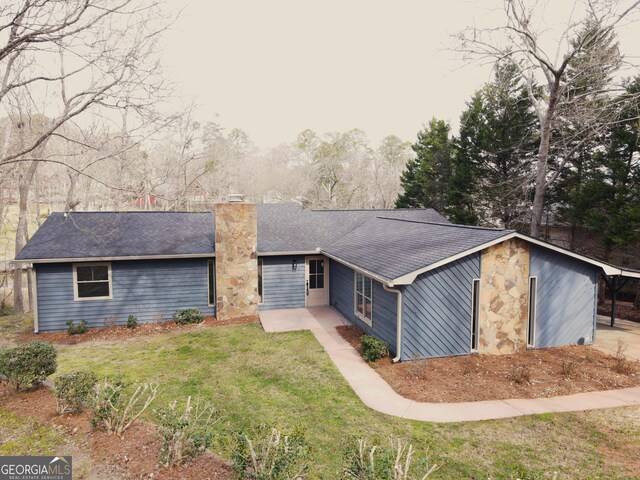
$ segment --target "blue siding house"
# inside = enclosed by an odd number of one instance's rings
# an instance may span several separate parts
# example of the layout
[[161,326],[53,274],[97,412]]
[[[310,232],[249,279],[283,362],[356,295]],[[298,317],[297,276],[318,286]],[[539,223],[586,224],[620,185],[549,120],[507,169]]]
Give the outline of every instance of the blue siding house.
[[63,330],[67,320],[85,320],[90,327],[126,323],[128,315],[135,315],[140,323],[169,320],[175,311],[195,307],[209,317],[220,317],[228,302],[234,315],[252,316],[262,310],[285,309],[329,305],[351,323],[387,342],[396,361],[477,353],[504,354],[526,349],[590,343],[594,340],[598,281],[600,275],[640,277],[640,273],[595,260],[510,230],[453,225],[432,209],[364,210],[307,210],[296,204],[268,204],[252,206],[243,203],[236,216],[233,207],[213,212],[77,212],[52,214],[17,256],[15,261],[33,264],[36,276],[34,328],[36,332]]

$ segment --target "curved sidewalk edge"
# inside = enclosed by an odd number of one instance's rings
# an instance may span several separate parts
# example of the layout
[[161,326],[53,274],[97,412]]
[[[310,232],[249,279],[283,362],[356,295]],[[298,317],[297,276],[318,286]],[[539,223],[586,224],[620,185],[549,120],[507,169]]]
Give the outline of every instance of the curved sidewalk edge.
[[326,351],[335,365],[364,404],[378,412],[406,419],[433,422],[453,422],[476,421],[506,418],[535,414],[568,412],[640,405],[640,387],[603,391],[582,393],[564,396],[533,399],[517,399],[451,403],[430,403],[413,401],[400,395],[371,367],[367,364],[350,344],[340,336],[335,327],[346,323],[342,317],[330,307],[317,307],[304,310],[308,317],[303,319],[305,326],[310,329],[316,338]]

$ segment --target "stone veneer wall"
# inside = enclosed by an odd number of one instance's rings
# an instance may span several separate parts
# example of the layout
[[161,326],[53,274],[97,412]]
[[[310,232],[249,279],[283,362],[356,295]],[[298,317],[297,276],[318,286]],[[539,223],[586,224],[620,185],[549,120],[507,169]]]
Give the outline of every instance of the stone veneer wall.
[[215,216],[216,291],[216,319],[225,320],[242,317],[258,316],[258,296],[257,237],[257,210],[255,204],[241,203],[229,203],[225,204],[216,204],[214,208]]
[[511,239],[483,250],[481,260],[480,299],[479,306],[479,352],[489,354],[506,354],[518,352],[526,348],[526,338],[528,307],[528,293],[530,254],[528,243],[518,239]]

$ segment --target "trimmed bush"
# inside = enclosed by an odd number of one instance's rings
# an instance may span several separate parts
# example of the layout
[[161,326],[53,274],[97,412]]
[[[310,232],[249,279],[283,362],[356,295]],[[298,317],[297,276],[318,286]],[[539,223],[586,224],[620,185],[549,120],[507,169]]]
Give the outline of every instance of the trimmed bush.
[[363,335],[361,338],[362,351],[362,355],[365,360],[369,362],[373,362],[378,360],[384,357],[389,354],[388,346],[385,342],[374,337],[370,335]]
[[133,315],[129,315],[127,319],[127,328],[132,329],[133,329],[137,328],[138,324],[137,318]]
[[74,371],[69,373],[61,375],[55,380],[55,394],[57,401],[57,410],[59,414],[63,414],[68,411],[77,412],[82,411],[89,401],[98,379],[94,373],[90,371]]
[[389,438],[390,447],[386,448],[376,445],[369,447],[365,439],[358,439],[356,444],[351,444],[345,455],[345,464],[343,468],[343,479],[348,480],[369,480],[386,479],[401,480],[420,479],[424,480],[431,476],[440,467],[436,464],[429,464],[426,452],[424,457],[416,460],[414,447],[410,444],[404,444],[402,440]]
[[57,354],[55,348],[51,344],[40,341],[32,341],[13,348],[7,349],[0,352],[0,372],[7,377],[8,381],[14,384],[17,390],[24,390],[36,387],[48,376],[54,373],[57,367]]
[[82,334],[86,333],[87,329],[86,322],[85,320],[80,320],[77,326],[74,322],[73,320],[69,320],[66,322],[67,328],[67,333],[70,335],[75,335]]
[[302,475],[307,471],[310,452],[310,447],[305,438],[303,432],[297,430],[288,435],[283,434],[275,428],[269,429],[263,426],[253,435],[253,439],[244,434],[239,434],[232,452],[233,465],[239,478],[251,480],[278,480],[303,478]]
[[173,314],[173,318],[175,322],[182,325],[187,324],[200,323],[204,321],[204,315],[196,308],[189,308],[191,309],[178,310]]
[[178,464],[202,452],[212,444],[213,434],[210,427],[216,423],[220,417],[218,413],[209,402],[192,401],[191,397],[188,397],[184,410],[178,407],[175,400],[165,408],[154,411],[158,417],[163,444],[160,455],[161,460],[165,466]]
[[121,436],[139,418],[155,399],[159,388],[157,384],[133,384],[130,389],[123,379],[112,379],[106,378],[94,386],[91,398],[91,407],[93,411],[92,423],[94,427],[103,427],[109,435],[115,434]]

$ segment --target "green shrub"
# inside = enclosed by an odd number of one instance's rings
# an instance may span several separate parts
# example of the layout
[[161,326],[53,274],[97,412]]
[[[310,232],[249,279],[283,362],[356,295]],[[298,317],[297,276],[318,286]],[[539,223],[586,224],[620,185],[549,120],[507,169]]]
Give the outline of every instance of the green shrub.
[[385,342],[374,337],[369,335],[363,335],[361,338],[362,351],[362,355],[365,360],[369,362],[373,362],[378,360],[389,354],[387,345]]
[[96,384],[91,395],[90,404],[93,411],[92,423],[94,427],[104,427],[109,435],[114,434],[121,436],[144,412],[152,403],[158,392],[158,384],[135,384],[129,389],[125,381],[121,379],[106,378]]
[[86,322],[85,320],[80,320],[78,325],[75,325],[73,320],[69,320],[66,322],[67,328],[67,333],[70,335],[75,335],[82,334],[86,333],[87,329]]
[[138,324],[137,318],[133,315],[129,315],[127,319],[127,328],[132,329],[133,329],[137,328]]
[[40,341],[32,341],[13,348],[7,349],[0,352],[0,373],[6,376],[9,382],[13,383],[18,390],[33,388],[37,386],[50,375],[56,371],[57,365],[57,354],[55,349],[51,344]]
[[63,414],[68,411],[78,412],[82,411],[88,402],[91,396],[98,379],[94,373],[90,371],[74,371],[59,376],[55,381],[55,394],[57,401],[57,410],[59,414]]
[[179,310],[174,313],[173,316],[174,321],[179,324],[185,324],[200,323],[204,321],[204,315],[196,308],[191,308],[189,309]]
[[3,300],[1,301],[0,302],[0,316],[12,315],[15,314],[15,308],[4,300]]
[[303,432],[297,430],[289,435],[285,435],[275,428],[268,428],[263,426],[258,429],[252,439],[248,435],[238,434],[236,444],[233,449],[232,454],[233,465],[239,478],[253,480],[275,480],[296,479],[301,477],[307,469],[310,452],[310,445],[306,442]]
[[160,456],[161,460],[165,466],[178,464],[210,447],[212,443],[213,437],[210,427],[218,421],[220,417],[218,413],[209,402],[193,401],[188,397],[184,410],[179,409],[175,400],[165,408],[154,411],[159,419],[159,425],[163,443]]

